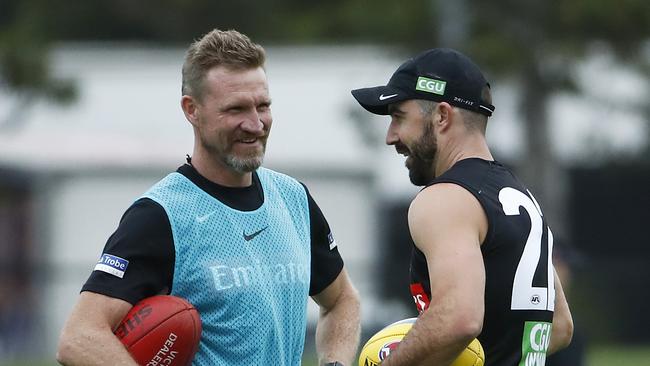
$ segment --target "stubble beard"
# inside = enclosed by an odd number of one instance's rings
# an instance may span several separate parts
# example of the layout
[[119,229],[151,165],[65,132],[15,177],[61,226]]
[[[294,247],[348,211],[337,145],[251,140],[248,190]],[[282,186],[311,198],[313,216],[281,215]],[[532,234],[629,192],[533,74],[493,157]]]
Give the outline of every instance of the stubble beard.
[[223,146],[212,144],[202,138],[202,144],[205,150],[208,151],[209,155],[217,158],[227,167],[238,173],[249,173],[255,171],[262,165],[264,158],[266,147],[266,140],[263,141],[262,151],[260,153],[252,154],[245,156],[237,155],[232,152],[232,145],[230,145],[225,148]]
[[422,135],[409,149],[409,157],[407,161],[407,167],[409,170],[409,180],[416,186],[424,186],[430,183],[435,177],[435,171],[434,164],[437,153],[437,142],[431,124],[427,123],[424,128]]
[[245,173],[252,172],[256,170],[262,165],[264,157],[264,150],[262,153],[256,156],[246,157],[240,157],[233,154],[229,154],[225,155],[224,159],[224,163],[229,167],[236,171],[241,173]]

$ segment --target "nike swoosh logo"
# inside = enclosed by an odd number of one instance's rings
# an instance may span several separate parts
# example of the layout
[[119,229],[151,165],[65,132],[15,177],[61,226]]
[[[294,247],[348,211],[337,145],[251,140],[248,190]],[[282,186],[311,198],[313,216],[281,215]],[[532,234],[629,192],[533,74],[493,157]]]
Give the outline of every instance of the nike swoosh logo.
[[243,236],[245,241],[249,241],[253,239],[258,235],[268,228],[268,226],[265,227],[251,234],[246,234],[244,230],[243,232]]
[[196,219],[196,220],[198,223],[202,223],[204,222],[211,216],[217,212],[217,210],[215,210],[207,214],[199,216],[197,214]]
[[392,98],[398,95],[398,94],[385,95],[381,94],[379,97],[380,102],[381,101]]

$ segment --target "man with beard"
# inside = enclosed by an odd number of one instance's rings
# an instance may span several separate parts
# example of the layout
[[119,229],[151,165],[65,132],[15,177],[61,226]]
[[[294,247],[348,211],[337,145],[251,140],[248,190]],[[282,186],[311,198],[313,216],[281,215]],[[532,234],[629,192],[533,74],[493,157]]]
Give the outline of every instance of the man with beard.
[[351,364],[357,348],[359,335],[359,298],[349,279],[328,224],[306,187],[291,177],[261,167],[272,122],[271,103],[264,64],[266,51],[239,32],[214,30],[190,46],[183,65],[181,107],[194,132],[194,149],[186,164],[154,185],[127,210],[114,234],[109,238],[99,262],[83,287],[79,299],[62,332],[57,358],[64,365],[137,365],[112,332],[133,305],[142,299],[157,294],[169,294],[187,299],[199,311],[203,326],[200,345],[193,365],[300,365],[304,346],[307,299],[310,295],[320,308],[316,337],[316,347],[321,364]]
[[572,337],[572,319],[561,285],[552,264],[552,236],[539,205],[532,195],[510,170],[493,158],[485,138],[487,120],[494,110],[489,85],[480,70],[469,58],[452,49],[431,49],[403,63],[392,76],[387,85],[353,90],[352,94],[365,109],[375,114],[392,116],[385,141],[405,157],[411,183],[423,187],[410,206],[408,216],[409,228],[414,244],[411,260],[411,292],[420,315],[397,349],[383,361],[382,366],[449,365],[474,338],[478,338],[486,351],[486,366],[543,365],[546,355],[566,346]]

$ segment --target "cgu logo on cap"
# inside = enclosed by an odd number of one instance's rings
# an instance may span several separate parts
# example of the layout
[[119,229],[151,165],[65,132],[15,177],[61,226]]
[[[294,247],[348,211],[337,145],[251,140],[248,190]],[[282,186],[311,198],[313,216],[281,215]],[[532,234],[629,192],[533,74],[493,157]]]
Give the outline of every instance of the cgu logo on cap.
[[441,80],[433,79],[428,78],[420,76],[416,83],[416,90],[422,91],[435,94],[441,95],[445,95],[446,82]]

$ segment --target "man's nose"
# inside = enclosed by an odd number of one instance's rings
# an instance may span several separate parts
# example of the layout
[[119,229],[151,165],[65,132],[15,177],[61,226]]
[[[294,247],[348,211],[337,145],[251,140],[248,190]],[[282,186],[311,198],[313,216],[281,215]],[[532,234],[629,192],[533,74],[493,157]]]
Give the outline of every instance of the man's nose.
[[392,145],[396,144],[399,140],[396,127],[394,121],[391,120],[391,122],[389,125],[386,135],[385,143],[388,145]]
[[247,132],[256,133],[262,132],[264,129],[264,124],[259,114],[254,110],[246,119],[241,125],[241,128]]

